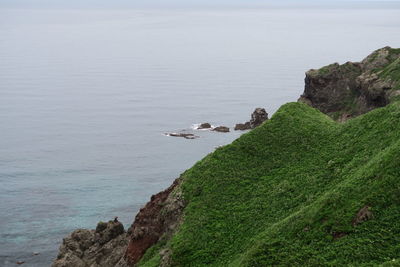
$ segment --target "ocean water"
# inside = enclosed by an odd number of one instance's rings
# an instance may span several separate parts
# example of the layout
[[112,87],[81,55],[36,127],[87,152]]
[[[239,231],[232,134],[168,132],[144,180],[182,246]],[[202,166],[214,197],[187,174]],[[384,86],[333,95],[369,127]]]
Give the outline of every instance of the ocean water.
[[227,144],[240,136],[241,132],[219,133],[204,131],[194,132],[202,138],[191,140],[164,136],[164,133],[190,129],[192,124],[203,122],[232,127],[235,123],[247,121],[255,107],[264,107],[271,115],[284,103],[296,100],[303,90],[304,71],[334,62],[359,61],[374,50],[387,45],[400,48],[400,9],[285,8],[151,9],[3,9],[0,15],[0,266],[15,266],[16,261],[26,261],[25,266],[50,266],[64,235],[77,228],[95,228],[97,221],[113,219],[117,215],[127,228],[140,207],[149,200],[151,195],[165,188],[181,173],[218,146]]

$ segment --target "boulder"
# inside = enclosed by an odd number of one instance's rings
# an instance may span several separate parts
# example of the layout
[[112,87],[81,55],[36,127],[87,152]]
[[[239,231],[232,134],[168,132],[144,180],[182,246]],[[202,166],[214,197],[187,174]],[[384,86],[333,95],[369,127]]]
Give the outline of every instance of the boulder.
[[228,127],[224,126],[217,126],[219,127],[215,127],[213,130],[213,131],[225,133],[229,132],[230,130]]
[[234,130],[247,130],[251,129],[251,125],[250,122],[245,122],[247,123],[239,123],[235,125]]
[[210,123],[204,123],[200,124],[197,128],[198,130],[205,129],[210,129],[212,127]]
[[200,137],[198,136],[197,136],[191,133],[167,133],[166,135],[174,137],[182,137],[186,139],[195,139]]

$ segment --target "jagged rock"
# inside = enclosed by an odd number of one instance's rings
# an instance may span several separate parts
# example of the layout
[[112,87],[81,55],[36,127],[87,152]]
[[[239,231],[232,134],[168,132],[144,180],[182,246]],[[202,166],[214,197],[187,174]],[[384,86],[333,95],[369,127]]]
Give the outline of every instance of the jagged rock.
[[312,106],[329,115],[336,120],[343,121],[347,119],[367,112],[373,109],[387,105],[397,94],[393,92],[400,90],[400,84],[398,76],[394,80],[392,76],[400,67],[400,50],[387,47],[375,51],[359,63],[348,62],[342,65],[335,63],[316,70],[313,69],[306,72],[304,93],[298,100]]
[[250,122],[251,128],[254,128],[260,125],[266,120],[268,120],[268,114],[264,108],[256,108],[254,112],[252,113]]
[[204,123],[200,124],[197,128],[198,130],[203,129],[210,129],[212,127],[210,123]]
[[225,133],[230,131],[228,127],[224,126],[217,126],[219,127],[215,127],[213,130],[213,131]]
[[108,223],[104,229],[104,224],[105,223],[101,222],[102,226],[100,231],[96,231],[100,228],[96,226],[95,237],[95,242],[100,243],[98,244],[102,245],[117,237],[125,232],[122,223],[118,222],[111,221]]
[[59,253],[56,260],[52,264],[53,267],[66,267],[75,266],[79,267],[92,266],[90,267],[126,266],[123,256],[125,252],[128,243],[128,239],[123,226],[120,222],[109,221],[108,223],[101,222],[97,225],[96,230],[79,229],[74,231],[70,235],[63,239],[63,242],[59,249]]
[[256,108],[251,115],[251,119],[249,122],[243,123],[239,123],[235,125],[234,130],[244,130],[253,129],[258,126],[262,124],[264,121],[268,120],[268,114],[264,108]]

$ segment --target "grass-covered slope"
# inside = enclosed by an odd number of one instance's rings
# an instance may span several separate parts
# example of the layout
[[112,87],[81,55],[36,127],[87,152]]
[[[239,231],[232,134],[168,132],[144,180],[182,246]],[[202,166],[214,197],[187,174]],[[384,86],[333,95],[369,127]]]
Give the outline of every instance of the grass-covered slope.
[[[400,255],[400,103],[396,102],[388,106],[373,111],[342,124],[337,123],[315,109],[300,103],[290,103],[281,107],[270,120],[226,146],[216,150],[183,174],[182,191],[187,204],[184,213],[183,222],[178,231],[168,242],[156,245],[146,253],[141,262],[140,266],[158,266],[160,262],[160,252],[168,248],[171,252],[170,264],[174,266],[240,266],[351,265],[355,266],[380,264],[391,265]],[[362,209],[367,213],[357,217],[357,213]]]

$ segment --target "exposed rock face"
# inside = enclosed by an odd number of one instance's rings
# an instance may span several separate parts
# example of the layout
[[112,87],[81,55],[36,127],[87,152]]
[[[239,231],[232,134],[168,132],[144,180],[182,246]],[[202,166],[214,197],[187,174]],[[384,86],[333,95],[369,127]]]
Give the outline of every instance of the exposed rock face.
[[225,133],[230,131],[228,127],[224,126],[217,126],[219,127],[215,127],[213,130],[213,131]]
[[176,179],[172,185],[167,189],[151,197],[151,201],[146,204],[144,208],[142,208],[135,218],[135,220],[128,232],[129,236],[129,244],[125,254],[125,258],[129,265],[133,265],[139,261],[148,248],[162,239],[169,239],[180,223],[183,209],[186,206],[180,190],[179,185],[181,183],[181,179]]
[[344,120],[367,112],[375,108],[384,106],[388,104],[392,98],[399,95],[398,91],[400,88],[400,77],[394,76],[400,73],[400,49],[393,49],[389,47],[385,47],[374,52],[361,62],[357,63],[348,62],[342,65],[335,63],[317,70],[312,69],[306,73],[304,93],[299,100],[312,106],[338,120]]
[[74,231],[70,235],[63,239],[63,243],[60,247],[57,259],[53,262],[52,267],[69,267],[73,266],[80,267],[87,267],[85,266],[97,267],[120,266],[120,267],[127,266],[125,261],[123,258],[128,242],[128,238],[123,226],[120,222],[109,221],[108,223],[100,222],[97,226],[96,230],[79,229]]
[[251,115],[251,119],[249,122],[236,124],[234,128],[234,130],[244,130],[253,129],[258,126],[262,124],[264,121],[268,120],[268,114],[264,108],[256,108],[252,114]]

